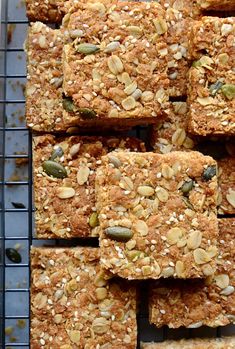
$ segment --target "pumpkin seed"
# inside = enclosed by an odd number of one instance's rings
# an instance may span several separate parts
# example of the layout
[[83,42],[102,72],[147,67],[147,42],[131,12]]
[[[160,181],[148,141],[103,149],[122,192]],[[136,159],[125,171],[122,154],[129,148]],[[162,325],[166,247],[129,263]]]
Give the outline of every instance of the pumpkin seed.
[[96,112],[94,110],[87,108],[79,108],[78,111],[79,113],[81,118],[84,119],[92,119],[96,118]]
[[217,171],[216,170],[216,166],[214,165],[210,166],[208,166],[205,170],[204,168],[203,174],[202,176],[205,181],[209,181],[210,180],[215,176]]
[[54,161],[48,160],[49,161],[45,161],[42,166],[43,168],[43,169],[47,175],[52,176],[56,178],[60,178],[62,179],[66,177],[67,177],[67,172],[65,168],[60,164]]
[[131,230],[129,228],[118,226],[113,226],[115,227],[110,227],[105,229],[105,234],[110,238],[117,241],[124,242],[128,241],[132,238],[133,234]]
[[87,43],[83,43],[81,44],[80,44],[75,47],[77,51],[83,54],[87,55],[95,53],[99,51],[100,51],[100,50],[99,46],[92,44]]
[[235,85],[233,84],[226,84],[222,86],[221,91],[226,98],[230,100],[233,100],[231,99],[235,98]]
[[21,263],[22,259],[21,255],[19,253],[16,249],[10,248],[6,248],[6,255],[9,260],[14,263],[18,263],[17,264]]
[[54,150],[51,155],[49,159],[49,160],[54,161],[57,157],[59,158],[63,156],[64,154],[64,152],[62,148],[60,147],[59,147],[55,149]]
[[22,203],[15,202],[11,202],[11,203],[14,207],[18,209],[22,209],[26,208],[24,204]]
[[75,112],[76,108],[73,102],[72,98],[68,97],[65,97],[64,95],[62,104],[64,109],[68,112]]
[[186,182],[182,185],[181,190],[185,196],[187,196],[191,190],[192,190],[194,185],[194,181],[192,180],[188,180],[190,181],[184,181]]
[[213,97],[214,97],[221,88],[223,85],[224,84],[220,81],[218,81],[214,84],[213,84],[209,87],[210,93]]
[[93,212],[90,216],[89,221],[89,225],[92,227],[90,228],[94,228],[99,225],[98,215],[97,212]]

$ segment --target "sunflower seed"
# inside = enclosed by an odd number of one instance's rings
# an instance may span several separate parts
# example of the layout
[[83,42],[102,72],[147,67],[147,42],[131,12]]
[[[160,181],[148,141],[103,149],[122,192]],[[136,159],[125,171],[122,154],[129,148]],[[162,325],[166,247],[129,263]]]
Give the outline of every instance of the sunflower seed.
[[65,199],[72,198],[75,194],[75,190],[73,188],[67,187],[59,187],[57,190],[57,196],[61,199]]
[[111,42],[105,47],[104,52],[109,53],[114,51],[120,47],[120,42],[118,41],[114,41],[112,42]]
[[142,196],[146,196],[148,197],[153,195],[155,191],[154,190],[152,187],[146,185],[144,186],[140,186],[137,188],[137,192]]
[[187,196],[191,190],[192,190],[194,186],[194,181],[192,180],[188,180],[190,181],[185,181],[185,182],[181,188],[180,188],[184,195]]
[[62,148],[61,147],[57,147],[52,153],[49,159],[49,160],[54,161],[57,157],[59,158],[63,156],[64,154],[64,152]]
[[204,170],[202,176],[205,181],[209,181],[210,180],[215,176],[216,176],[217,170],[215,165],[210,165],[212,166],[209,166],[205,169]]

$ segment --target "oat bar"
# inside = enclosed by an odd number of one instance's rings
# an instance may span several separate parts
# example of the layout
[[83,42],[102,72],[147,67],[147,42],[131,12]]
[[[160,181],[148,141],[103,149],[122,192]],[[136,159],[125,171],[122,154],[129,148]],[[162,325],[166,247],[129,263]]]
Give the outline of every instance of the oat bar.
[[31,254],[31,349],[41,348],[80,349],[103,349],[108,348],[121,349],[125,348],[136,349],[136,299],[135,288],[123,282],[108,280],[106,275],[99,266],[99,248],[54,248],[32,247]]
[[234,237],[235,231],[235,218],[219,219],[219,243],[218,248],[219,252],[217,260],[218,266],[216,272],[209,266],[205,266],[204,273],[207,279],[203,280],[162,280],[157,283],[152,283],[150,287],[149,304],[149,321],[159,327],[166,325],[171,328],[177,328],[181,326],[189,328],[197,328],[203,325],[213,327],[224,326],[230,323],[235,323],[235,291],[234,293],[235,281],[234,265],[235,259],[235,241]]
[[230,11],[235,10],[235,1],[233,0],[197,0],[197,2],[199,6],[202,10],[208,10],[225,11]]
[[192,59],[195,59],[189,73],[188,90],[188,97],[190,112],[189,130],[192,132],[199,135],[210,135],[220,134],[231,135],[235,134],[235,77],[234,68],[235,51],[233,46],[235,29],[235,17],[226,18],[208,17],[203,17],[201,21],[197,22],[194,26],[190,35],[190,54]]
[[186,102],[172,102],[169,109],[170,111],[167,118],[163,122],[158,125],[153,125],[151,131],[150,142],[155,152],[162,154],[168,153],[172,151],[179,150],[190,151],[195,147],[197,142],[196,137],[194,137],[187,132],[188,118],[188,108]]
[[161,0],[160,3],[166,10],[166,19],[168,27],[167,39],[169,55],[168,66],[168,75],[170,82],[170,91],[169,89],[170,96],[182,96],[187,95],[187,75],[190,65],[188,57],[188,40],[189,30],[192,26],[194,19],[198,19],[200,15],[195,1],[187,0],[180,1],[170,0]]
[[196,152],[174,152],[162,155],[151,153],[125,153],[120,151],[109,155],[102,158],[102,164],[97,173],[96,180],[96,196],[100,225],[101,265],[113,273],[128,279],[141,279],[167,277],[192,278],[204,276],[208,268],[215,269],[217,251],[216,244],[218,234],[216,211],[216,195],[217,191],[216,168],[216,163],[213,159]]
[[218,214],[235,214],[235,158],[233,157],[227,157],[229,158],[220,159],[218,162],[219,185],[220,189],[219,200],[218,204],[219,204]]
[[153,2],[149,3],[143,2],[135,3],[112,1],[112,5],[104,3],[78,3],[76,12],[71,13],[66,28],[75,41],[64,46],[63,63],[64,78],[63,89],[65,94],[64,107],[67,111],[77,113],[77,119],[93,123],[95,119],[102,121],[103,125],[112,124],[124,125],[130,121],[133,126],[137,123],[153,123],[163,115],[168,106],[168,91],[169,81],[167,77],[167,57],[168,53],[166,41],[167,24],[164,18],[165,12],[159,4]]
[[67,130],[63,118],[62,95],[62,84],[63,80],[62,67],[63,32],[58,29],[52,29],[40,22],[35,22],[29,27],[28,36],[26,47],[27,55],[27,73],[26,96],[26,115],[27,125],[34,130],[47,132],[54,131]]
[[95,211],[95,188],[94,184],[96,169],[99,165],[101,156],[107,154],[108,151],[118,148],[129,150],[145,150],[144,145],[140,141],[133,138],[127,138],[119,139],[115,137],[81,137],[77,136],[65,137],[57,137],[50,135],[43,135],[45,136],[34,137],[33,163],[34,165],[34,184],[36,233],[37,237],[46,239],[57,238],[85,237],[97,234],[96,233],[98,222],[97,215]]
[[45,22],[56,23],[61,22],[62,19],[65,13],[65,9],[64,6],[67,1],[63,0],[40,0],[36,1],[32,0],[26,0],[26,7],[27,15],[30,21],[40,21]]
[[201,339],[197,338],[189,339],[184,339],[176,341],[172,340],[168,340],[164,342],[158,343],[146,343],[142,342],[141,345],[141,349],[196,349],[234,349],[235,347],[235,337],[223,337],[221,338],[211,338],[209,339],[205,338]]

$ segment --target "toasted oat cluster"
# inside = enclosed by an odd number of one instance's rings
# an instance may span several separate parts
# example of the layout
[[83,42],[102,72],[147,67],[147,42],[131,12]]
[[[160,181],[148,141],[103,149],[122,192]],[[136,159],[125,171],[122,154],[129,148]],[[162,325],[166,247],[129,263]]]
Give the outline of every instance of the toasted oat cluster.
[[204,339],[195,338],[186,340],[184,339],[177,341],[172,340],[168,340],[162,343],[146,343],[142,342],[141,345],[141,349],[196,349],[234,349],[235,347],[235,337],[224,337],[220,338],[209,338],[211,339],[203,338]]
[[64,25],[74,41],[64,46],[63,59],[64,82],[63,89],[65,94],[64,107],[67,111],[76,113],[81,120],[102,120],[103,124],[110,123],[124,123],[129,120],[134,124],[141,122],[153,123],[163,115],[168,106],[168,91],[169,81],[167,75],[167,62],[168,51],[166,42],[167,24],[165,18],[165,12],[159,4],[153,2],[149,3],[143,2],[126,2],[112,1],[112,3],[79,3],[76,7],[76,11],[70,14],[69,18]]
[[191,31],[189,45],[191,58],[195,60],[189,72],[188,85],[188,98],[190,114],[189,127],[191,132],[202,136],[220,134],[235,135],[235,79],[234,64],[235,56],[234,45],[235,23],[235,17],[224,18],[212,17],[203,17],[201,21],[196,22]]
[[33,152],[34,172],[34,191],[36,212],[35,216],[37,237],[46,239],[59,238],[86,237],[96,235],[98,220],[95,207],[95,180],[96,170],[102,161],[99,159],[109,151],[117,148],[134,151],[138,150],[143,151],[145,150],[143,143],[135,138],[95,137],[76,136],[66,137],[57,137],[50,135],[34,137],[34,148]]
[[235,10],[235,1],[233,0],[197,0],[197,3],[201,9],[206,10],[227,11],[230,11]]
[[221,214],[235,214],[235,158],[233,157],[228,157],[222,159],[218,161],[219,175],[219,185],[220,189],[219,198],[219,206],[218,213]]
[[96,180],[96,196],[100,225],[101,264],[113,273],[128,279],[141,279],[166,277],[191,278],[204,277],[209,270],[214,271],[216,266],[217,244],[218,231],[216,213],[216,195],[217,191],[216,162],[211,158],[196,152],[174,152],[162,155],[151,153],[127,153],[119,151],[102,158],[102,164],[97,173]]
[[162,280],[151,284],[150,288],[149,311],[149,321],[159,327],[166,325],[171,328],[176,328],[183,326],[190,328],[196,328],[204,325],[212,327],[223,326],[231,323],[235,323],[235,274],[234,270],[235,256],[235,218],[219,219],[219,242],[218,249],[219,253],[217,259],[218,266],[216,271],[209,267],[204,270],[206,278],[205,280]]
[[186,102],[171,102],[170,105],[170,111],[167,118],[163,122],[156,125],[152,126],[150,142],[155,152],[164,154],[172,151],[181,150],[188,151],[192,150],[195,146],[197,142],[196,137],[189,134],[187,130],[188,118],[188,108]]
[[38,21],[54,23],[61,22],[62,19],[65,13],[65,12],[64,4],[69,1],[65,0],[37,0],[39,1],[31,0],[26,0],[26,5],[27,15],[30,21]]
[[32,247],[31,253],[31,348],[88,349],[104,349],[109,347],[116,349],[136,349],[136,293],[134,287],[118,281],[108,280],[108,276],[101,269],[99,265],[99,248],[54,248]]

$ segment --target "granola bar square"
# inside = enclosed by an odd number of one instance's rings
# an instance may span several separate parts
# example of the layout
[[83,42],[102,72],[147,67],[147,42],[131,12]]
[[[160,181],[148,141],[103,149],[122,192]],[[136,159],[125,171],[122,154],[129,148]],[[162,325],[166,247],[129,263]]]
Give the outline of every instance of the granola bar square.
[[96,178],[96,196],[100,225],[101,265],[115,274],[128,279],[157,279],[161,277],[196,278],[205,276],[204,271],[211,267],[214,271],[216,264],[218,230],[216,212],[217,181],[216,174],[216,162],[211,158],[196,152],[174,152],[162,155],[153,153],[132,153],[128,154],[120,151],[103,157],[101,166],[98,170]]
[[218,264],[216,271],[208,265],[205,265],[204,273],[207,279],[203,280],[162,280],[157,283],[152,283],[150,287],[149,304],[149,321],[159,327],[166,325],[171,328],[178,328],[182,326],[189,328],[197,328],[203,325],[213,327],[224,326],[230,323],[235,323],[235,276],[234,272],[235,252],[234,234],[235,234],[235,218],[219,219],[219,242],[218,247],[219,253],[217,258]]
[[170,82],[170,87],[169,92],[170,96],[187,96],[187,83],[186,85],[188,71],[190,67],[190,62],[188,58],[188,52],[189,28],[191,28],[194,20],[200,18],[200,12],[196,3],[196,1],[188,0],[179,1],[171,0],[161,0],[160,3],[166,10],[166,20],[168,28],[167,39],[169,55],[168,66],[168,75]]
[[40,22],[35,22],[29,27],[26,47],[27,55],[27,72],[26,95],[26,117],[27,125],[35,131],[42,131],[47,132],[54,131],[67,130],[63,119],[62,90],[63,75],[62,70],[62,53],[64,37],[63,35],[63,31],[58,29],[53,29]]
[[64,106],[67,111],[77,113],[77,120],[85,120],[92,122],[99,119],[105,125],[124,125],[129,122],[133,125],[141,123],[153,123],[163,116],[168,106],[168,93],[169,81],[167,77],[167,60],[168,52],[166,40],[167,25],[165,19],[165,12],[159,4],[153,2],[149,3],[143,2],[135,3],[112,1],[112,3],[78,3],[75,12],[71,13],[66,28],[70,34],[73,41],[64,47],[63,62],[64,79],[63,88],[65,94]]
[[125,348],[136,349],[136,298],[135,287],[118,281],[109,280],[107,275],[101,269],[99,263],[99,248],[54,248],[32,247],[31,254],[31,348],[37,348],[84,349],[94,349],[111,347],[115,349],[121,349]]
[[233,43],[235,30],[235,17],[224,18],[210,17],[203,17],[201,21],[196,22],[191,32],[189,45],[191,58],[196,60],[190,69],[188,83],[188,96],[190,115],[189,128],[191,132],[202,136],[219,134],[232,135],[235,133],[235,73],[233,68],[235,56],[235,52]]
[[163,122],[158,125],[153,125],[151,130],[150,141],[151,145],[156,153],[164,154],[173,151],[189,151],[193,149],[197,144],[197,140],[195,136],[190,135],[187,130],[188,122],[188,107],[186,102],[171,102],[170,104],[169,113],[167,117]]
[[36,213],[35,212],[36,233],[37,237],[42,239],[85,237],[96,235],[98,221],[95,206],[95,180],[96,170],[100,163],[101,156],[106,154],[111,150],[118,148],[129,150],[145,150],[143,143],[137,139],[131,138],[71,136],[72,137],[58,137],[50,135],[34,137],[33,157],[34,173],[34,193]]

